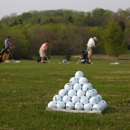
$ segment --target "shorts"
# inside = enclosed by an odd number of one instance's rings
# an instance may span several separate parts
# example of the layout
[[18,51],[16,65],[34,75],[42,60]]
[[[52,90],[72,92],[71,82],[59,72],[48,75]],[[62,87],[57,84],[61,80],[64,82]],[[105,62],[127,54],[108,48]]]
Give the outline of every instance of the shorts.
[[46,55],[46,53],[45,53],[41,50],[39,50],[40,57],[45,57]]
[[3,53],[2,60],[3,61],[5,61],[7,58],[8,54],[6,52],[4,55]]
[[87,47],[88,53],[90,55],[92,55],[92,48],[91,47]]

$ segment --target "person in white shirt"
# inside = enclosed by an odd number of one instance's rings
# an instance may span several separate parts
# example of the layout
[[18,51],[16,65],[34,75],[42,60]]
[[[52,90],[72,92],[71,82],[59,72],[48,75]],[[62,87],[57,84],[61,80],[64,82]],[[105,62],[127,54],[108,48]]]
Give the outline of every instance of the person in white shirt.
[[88,55],[87,56],[87,63],[90,64],[91,64],[90,57],[91,59],[92,53],[92,49],[95,48],[95,43],[97,40],[98,42],[97,37],[92,37],[94,38],[90,38],[88,41],[87,46]]

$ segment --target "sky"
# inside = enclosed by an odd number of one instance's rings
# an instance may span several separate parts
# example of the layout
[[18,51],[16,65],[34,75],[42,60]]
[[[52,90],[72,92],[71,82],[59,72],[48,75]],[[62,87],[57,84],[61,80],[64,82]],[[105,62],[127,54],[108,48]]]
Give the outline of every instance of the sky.
[[78,11],[90,12],[95,9],[97,8],[101,8],[106,10],[110,10],[114,12],[117,12],[119,8],[120,9],[125,10],[129,8],[130,8],[130,0],[0,0],[0,19],[4,17],[4,16],[8,16],[14,13],[16,13],[18,15],[22,14],[22,13],[36,10],[37,11],[51,10],[66,9]]

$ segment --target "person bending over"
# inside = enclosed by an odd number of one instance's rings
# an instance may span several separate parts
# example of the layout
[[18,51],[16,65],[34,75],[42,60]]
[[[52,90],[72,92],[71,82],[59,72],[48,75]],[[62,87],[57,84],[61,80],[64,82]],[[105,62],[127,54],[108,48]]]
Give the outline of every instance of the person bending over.
[[41,58],[41,62],[44,63],[45,63],[46,52],[48,48],[49,41],[46,41],[46,42],[42,44],[39,50],[39,53]]

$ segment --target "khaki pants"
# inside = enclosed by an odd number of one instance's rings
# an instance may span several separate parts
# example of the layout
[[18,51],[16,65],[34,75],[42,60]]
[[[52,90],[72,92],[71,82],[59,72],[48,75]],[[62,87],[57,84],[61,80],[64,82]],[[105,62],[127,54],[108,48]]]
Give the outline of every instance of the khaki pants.
[[88,53],[88,58],[90,58],[92,54],[92,47],[87,47]]
[[40,57],[45,57],[46,55],[46,53],[45,53],[41,50],[39,50]]

